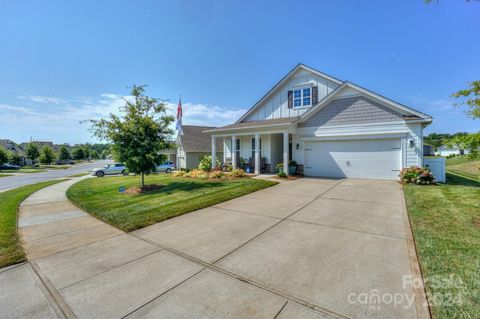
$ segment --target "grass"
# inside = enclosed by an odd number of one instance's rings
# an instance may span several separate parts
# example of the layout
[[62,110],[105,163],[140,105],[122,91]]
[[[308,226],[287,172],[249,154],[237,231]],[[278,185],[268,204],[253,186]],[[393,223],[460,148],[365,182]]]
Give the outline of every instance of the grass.
[[480,181],[480,160],[470,160],[465,156],[455,156],[457,157],[450,158],[446,160],[446,168],[448,172],[451,172],[471,179],[475,179]]
[[[421,186],[409,184],[404,187],[409,215],[416,244],[423,275],[425,279],[430,302],[433,302],[432,310],[434,318],[440,319],[453,318],[480,318],[480,182],[460,175],[447,173],[447,183],[442,185]],[[455,276],[455,283],[462,282],[458,286],[447,284],[440,285],[433,280],[440,278],[450,278],[451,274]],[[462,304],[455,303],[451,304],[439,302],[440,298],[448,298],[449,292],[453,297],[461,298]]]
[[175,177],[166,174],[152,175],[146,177],[146,184],[161,184],[165,186],[161,189],[143,194],[124,194],[119,192],[120,187],[128,187],[139,186],[139,176],[114,177],[86,179],[75,184],[67,190],[67,196],[71,201],[92,215],[124,231],[132,231],[177,216],[259,190],[276,184],[276,182],[257,179],[247,178],[228,180],[205,180]]
[[33,193],[44,187],[60,182],[60,180],[49,181],[31,185],[25,186],[8,191],[0,193],[0,268],[21,262],[25,260],[25,254],[20,243],[17,231],[17,213],[21,202]]
[[0,173],[0,178],[3,177],[13,176],[14,175],[8,174]]
[[76,177],[80,177],[85,176],[90,174],[90,172],[82,172],[84,173],[73,174],[68,176],[69,177],[73,177],[71,178]]

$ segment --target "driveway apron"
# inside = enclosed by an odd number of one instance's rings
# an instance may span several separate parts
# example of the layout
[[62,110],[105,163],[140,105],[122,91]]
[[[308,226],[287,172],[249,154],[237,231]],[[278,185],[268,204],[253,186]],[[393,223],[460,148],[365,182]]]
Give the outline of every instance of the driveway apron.
[[70,203],[65,196],[66,191],[77,179],[53,185],[39,191],[22,203],[19,218],[19,230],[29,262],[18,266],[0,270],[0,285],[3,289],[0,298],[0,308],[7,309],[6,318],[25,317],[78,318],[412,318],[427,318],[419,309],[412,287],[404,284],[404,280],[412,275],[407,236],[409,231],[401,186],[395,182],[360,180],[303,179],[285,181],[276,186],[165,221],[127,234],[92,217]]

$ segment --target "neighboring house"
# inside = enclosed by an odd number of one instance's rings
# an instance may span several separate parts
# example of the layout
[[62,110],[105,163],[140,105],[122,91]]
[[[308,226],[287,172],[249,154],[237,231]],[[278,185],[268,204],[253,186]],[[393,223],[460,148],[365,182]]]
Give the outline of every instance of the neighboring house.
[[24,149],[19,145],[12,141],[8,139],[0,139],[0,145],[8,151],[12,152],[20,156],[20,163],[18,164],[25,165],[31,165],[32,161],[31,160],[26,158],[24,154]]
[[467,150],[465,150],[458,147],[459,146],[450,147],[446,145],[441,145],[437,150],[436,154],[440,156],[459,155],[466,155],[470,152]]
[[171,144],[171,149],[164,150],[160,153],[167,155],[167,159],[166,160],[171,162],[175,164],[176,167],[177,159],[177,146],[175,145],[175,141],[170,141],[167,143]]
[[255,173],[266,172],[275,172],[276,163],[287,165],[290,159],[298,163],[297,172],[311,176],[361,178],[397,180],[401,168],[414,165],[423,166],[423,128],[433,122],[431,117],[352,83],[339,80],[300,63],[292,70],[235,123],[227,126],[206,130],[214,141],[221,140],[224,145],[219,149],[224,149],[224,161],[231,161],[237,167],[241,158],[253,166]]
[[[177,135],[176,145],[177,143],[177,168],[182,169],[190,169],[197,168],[201,159],[206,155],[212,155],[212,150],[211,133],[204,133],[203,131],[214,129],[216,127],[183,125],[183,135]],[[219,151],[216,154],[216,158],[221,159],[223,156],[222,148],[224,143],[220,140],[216,140],[215,149]]]
[[424,144],[423,147],[423,155],[426,156],[434,156],[435,152],[435,147],[431,145],[427,144]]

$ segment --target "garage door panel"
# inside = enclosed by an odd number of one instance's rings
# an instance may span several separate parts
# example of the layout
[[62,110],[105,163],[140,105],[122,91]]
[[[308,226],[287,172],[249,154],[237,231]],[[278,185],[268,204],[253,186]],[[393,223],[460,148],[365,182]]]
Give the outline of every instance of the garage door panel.
[[357,178],[384,179],[398,179],[398,175],[401,165],[401,152],[400,139],[383,139],[381,140],[330,141],[326,142],[309,142],[305,144],[305,175],[310,176],[340,177]]

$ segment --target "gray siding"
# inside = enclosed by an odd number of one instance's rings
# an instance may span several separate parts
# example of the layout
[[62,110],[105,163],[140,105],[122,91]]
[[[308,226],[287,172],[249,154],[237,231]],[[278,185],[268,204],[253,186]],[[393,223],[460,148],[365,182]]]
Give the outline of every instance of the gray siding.
[[299,127],[308,127],[331,126],[341,125],[362,124],[372,123],[391,122],[402,120],[402,115],[372,100],[362,96],[338,99],[332,101],[306,121],[300,124]]
[[276,164],[279,163],[283,163],[283,135],[281,134],[272,134],[271,137],[271,159],[270,157],[271,170],[272,172],[276,172]]
[[[186,166],[185,168],[189,169],[193,169],[198,168],[201,159],[206,155],[211,155],[211,153],[193,152],[187,152],[186,155]],[[222,162],[223,156],[223,152],[217,152],[216,154],[216,158],[221,162]]]

